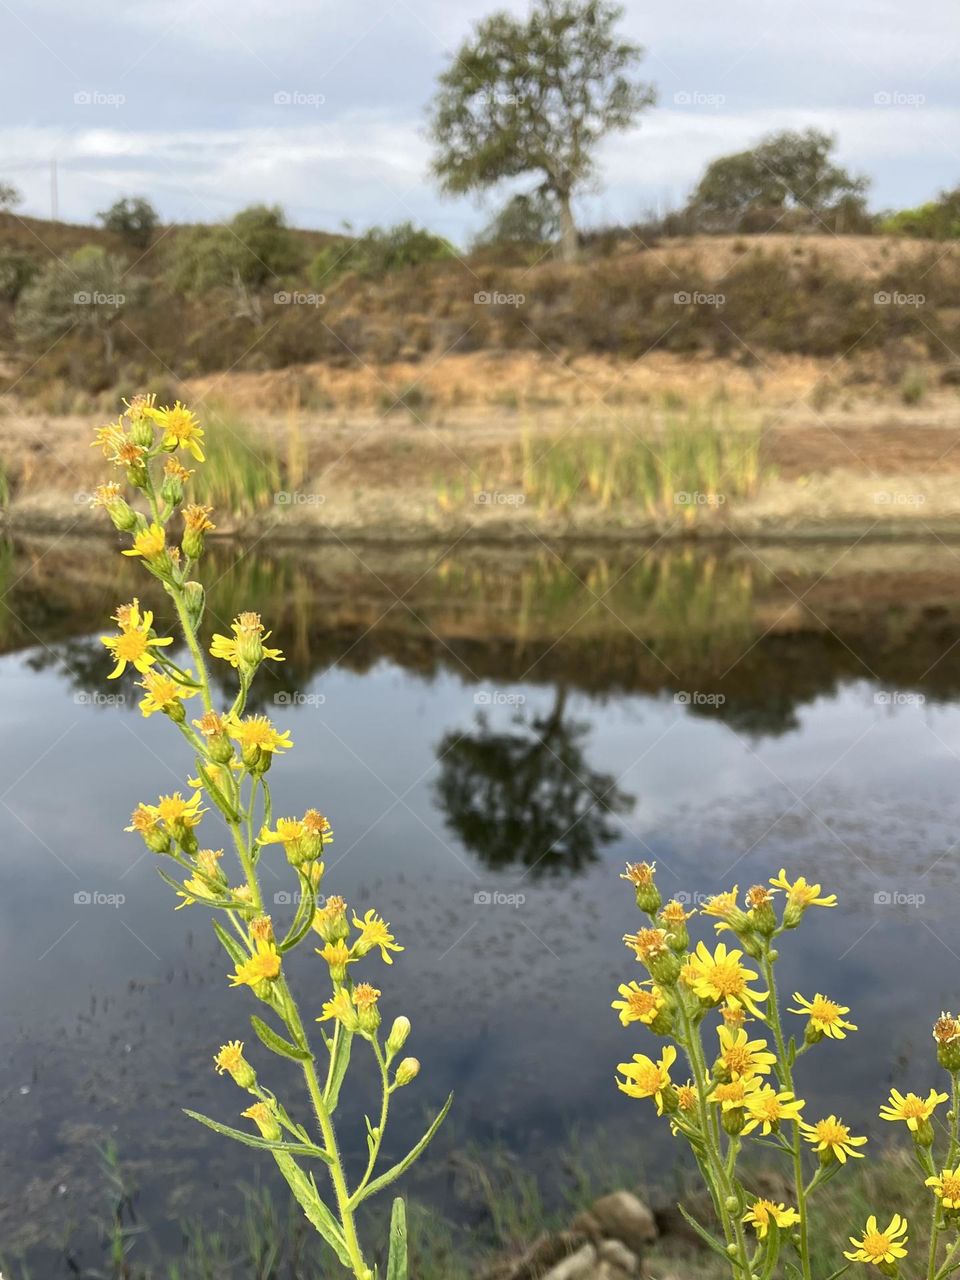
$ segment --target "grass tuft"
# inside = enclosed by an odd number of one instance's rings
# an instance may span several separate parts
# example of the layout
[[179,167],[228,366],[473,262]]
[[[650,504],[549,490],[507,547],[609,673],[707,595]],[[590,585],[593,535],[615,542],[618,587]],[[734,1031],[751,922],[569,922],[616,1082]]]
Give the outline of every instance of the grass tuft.
[[238,515],[248,515],[271,505],[281,487],[281,466],[274,446],[259,435],[255,436],[248,424],[225,409],[215,409],[206,415],[205,463],[197,468],[193,481],[196,501],[213,506],[217,510]]

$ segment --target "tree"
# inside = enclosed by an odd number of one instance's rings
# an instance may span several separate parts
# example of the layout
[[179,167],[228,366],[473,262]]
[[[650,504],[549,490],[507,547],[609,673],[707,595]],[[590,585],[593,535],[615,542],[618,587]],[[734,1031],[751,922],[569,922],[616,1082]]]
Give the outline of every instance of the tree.
[[143,284],[125,274],[126,265],[121,258],[109,254],[100,246],[87,245],[73,252],[67,259],[50,261],[20,295],[15,315],[18,337],[29,343],[50,343],[75,327],[94,335],[102,342],[104,363],[108,370],[112,368],[114,360],[113,326],[120,320],[124,309],[140,295]]
[[228,225],[202,225],[186,228],[177,234],[172,247],[168,275],[173,287],[183,294],[195,296],[220,287],[232,289],[238,313],[260,324],[263,318],[260,291],[270,282],[276,283],[302,265],[302,253],[298,241],[286,224],[282,207],[257,204],[240,211]]
[[960,238],[960,187],[941,192],[937,199],[916,208],[903,210],[888,215],[881,221],[880,230],[888,234],[903,235],[920,238],[941,239],[951,239]]
[[801,215],[804,221],[823,222],[842,207],[850,218],[856,206],[862,208],[867,179],[852,176],[831,160],[836,138],[814,128],[803,131],[783,131],[768,136],[752,149],[719,158],[709,165],[686,208],[696,228],[708,231],[766,230],[792,213]]
[[96,214],[105,229],[120,236],[131,245],[137,248],[144,249],[149,246],[156,228],[159,224],[159,216],[149,201],[142,197],[125,197],[117,200],[108,210]]
[[0,181],[0,211],[6,212],[11,210],[22,202],[22,196],[19,190],[11,184]]
[[480,22],[443,72],[431,110],[431,133],[438,150],[433,167],[443,189],[452,195],[486,189],[506,180],[533,173],[540,174],[539,192],[556,200],[560,221],[562,257],[570,261],[577,256],[577,232],[571,208],[572,197],[594,175],[596,146],[610,132],[628,128],[655,97],[652,87],[632,78],[644,50],[620,38],[614,30],[624,10],[608,0],[536,0],[526,21],[501,11]]
[[536,192],[529,194],[523,193],[512,196],[503,207],[477,236],[473,245],[474,249],[496,245],[543,245],[555,239],[560,230],[560,219],[556,201],[547,193]]
[[374,227],[353,240],[339,236],[323,247],[310,264],[309,273],[311,280],[320,288],[350,271],[365,279],[380,279],[390,272],[431,262],[447,260],[455,256],[452,246],[444,239],[408,221],[385,229]]

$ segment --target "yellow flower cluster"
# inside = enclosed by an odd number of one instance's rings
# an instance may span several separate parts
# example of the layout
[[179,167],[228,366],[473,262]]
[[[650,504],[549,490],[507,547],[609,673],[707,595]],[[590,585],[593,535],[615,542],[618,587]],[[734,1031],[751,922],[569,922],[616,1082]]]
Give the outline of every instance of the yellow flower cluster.
[[[289,731],[246,709],[248,693],[261,663],[284,661],[257,612],[239,612],[225,634],[201,641],[206,593],[192,577],[204,553],[206,535],[215,530],[209,506],[184,500],[193,473],[177,455],[204,463],[204,430],[195,413],[180,402],[159,408],[153,395],[132,398],[120,419],[96,430],[94,443],[125,477],[134,494],[130,502],[114,480],[98,487],[93,499],[130,543],[121,553],[138,561],[156,579],[173,608],[190,665],[179,663],[173,635],[156,631],[153,612],[135,599],[116,611],[117,632],[101,638],[114,663],[110,678],[119,679],[130,666],[141,676],[140,710],[146,719],[159,713],[174,723],[192,756],[195,775],[186,794],[178,790],[136,807],[128,829],[139,834],[150,850],[170,860],[185,877],[180,881],[161,871],[183,907],[201,905],[222,914],[214,928],[233,966],[229,986],[249,990],[275,1025],[255,1016],[252,1025],[265,1050],[299,1064],[318,1129],[314,1134],[293,1121],[274,1094],[261,1085],[239,1039],[226,1042],[214,1057],[215,1068],[255,1098],[242,1115],[259,1131],[259,1140],[197,1115],[198,1120],[241,1140],[268,1146],[309,1219],[356,1280],[373,1280],[357,1234],[355,1212],[367,1195],[394,1176],[375,1178],[390,1094],[415,1080],[421,1064],[410,1056],[393,1065],[411,1031],[409,1019],[397,1017],[381,1041],[380,991],[368,982],[353,983],[351,969],[375,951],[388,966],[402,949],[387,922],[372,908],[351,915],[343,899],[318,895],[324,873],[323,852],[333,839],[330,821],[314,807],[299,817],[273,818],[269,771],[293,746]],[[370,1044],[382,1082],[381,1122],[368,1130],[368,1167],[350,1190],[331,1119],[355,1034]],[[322,1073],[287,976],[286,955],[312,932],[324,941],[318,952],[327,967],[331,990],[316,1021],[334,1026],[322,1036],[330,1059]],[[294,917],[282,934],[266,912],[258,865],[272,845],[280,845],[298,884]],[[238,883],[232,883],[223,867],[223,849],[200,848],[197,829],[211,810],[222,818],[239,863]],[[207,655],[236,671],[237,692],[222,705],[211,680]],[[330,1204],[294,1157],[322,1156],[330,1175]],[[198,698],[203,709],[188,723],[185,702]],[[418,1147],[424,1147],[446,1113],[446,1107]]]

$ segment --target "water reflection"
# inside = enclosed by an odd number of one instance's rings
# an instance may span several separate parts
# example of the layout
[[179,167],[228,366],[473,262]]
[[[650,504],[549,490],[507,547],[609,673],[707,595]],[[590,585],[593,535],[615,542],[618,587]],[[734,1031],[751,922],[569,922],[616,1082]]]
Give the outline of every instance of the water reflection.
[[549,712],[528,716],[517,710],[507,729],[495,730],[484,713],[478,713],[474,731],[447,733],[436,748],[441,771],[436,787],[437,800],[451,832],[488,868],[497,869],[519,864],[535,875],[579,871],[597,859],[601,850],[621,833],[610,817],[630,811],[636,798],[618,787],[616,775],[591,768],[585,755],[590,726],[566,713],[567,689],[558,685]]

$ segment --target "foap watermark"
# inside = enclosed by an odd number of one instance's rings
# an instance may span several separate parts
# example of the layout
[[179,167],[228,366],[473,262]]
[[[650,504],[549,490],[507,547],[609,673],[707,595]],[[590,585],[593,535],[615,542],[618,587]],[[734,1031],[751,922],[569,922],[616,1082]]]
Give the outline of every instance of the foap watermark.
[[919,293],[906,293],[895,290],[891,291],[880,290],[874,294],[874,304],[880,306],[923,307],[926,303],[926,295]]
[[321,293],[307,292],[294,290],[290,291],[281,290],[274,293],[273,298],[274,305],[287,305],[321,307],[326,303],[325,295]]
[[704,107],[714,109],[724,106],[727,100],[726,95],[722,93],[697,90],[682,90],[673,94],[673,101],[676,106],[683,106]]
[[274,694],[273,699],[274,705],[289,707],[320,707],[326,703],[326,696],[321,693],[304,693],[300,691],[281,691]]
[[78,890],[73,895],[73,901],[75,905],[92,906],[105,906],[117,909],[124,905],[127,899],[123,893],[109,893],[97,890]]
[[874,693],[873,700],[876,705],[883,706],[923,706],[926,702],[925,695],[913,692],[897,691],[879,691]]
[[680,890],[672,893],[672,899],[686,907],[695,908],[699,908],[705,905],[712,900],[715,894],[698,890]]
[[274,496],[274,506],[320,506],[324,504],[326,499],[324,494],[314,492],[298,491],[278,491]]
[[318,108],[326,104],[326,96],[319,92],[296,90],[277,90],[273,96],[273,104],[280,106],[305,106],[313,108]]
[[526,301],[526,295],[522,293],[510,293],[495,290],[491,291],[479,291],[474,294],[474,304],[481,305],[511,306],[516,308],[524,305]]
[[[278,890],[273,895],[273,904],[279,906],[300,905],[304,898],[303,891],[299,890]],[[326,895],[316,893],[314,899],[317,908],[322,908],[326,902]]]
[[73,94],[73,105],[82,106],[107,107],[116,109],[124,105],[127,99],[125,94],[117,92],[109,92],[98,90],[80,90]]
[[689,291],[676,291],[673,299],[675,305],[692,306],[702,306],[719,308],[725,305],[726,299],[725,295],[721,293],[710,293],[697,290]]
[[874,904],[878,906],[906,906],[917,908],[923,906],[926,901],[926,897],[923,893],[911,892],[890,888],[876,891],[873,896]]
[[74,293],[73,301],[75,305],[108,307],[118,309],[124,306],[126,302],[126,295],[119,293],[107,293],[96,291],[79,291]]
[[926,501],[926,495],[921,493],[885,490],[874,492],[873,497],[874,504],[881,505],[907,507],[924,505]]
[[706,706],[719,707],[725,704],[726,699],[724,694],[695,690],[690,691],[682,690],[675,693],[673,698],[674,704],[686,706]]
[[509,907],[515,909],[522,907],[526,901],[526,895],[520,892],[509,893],[498,890],[477,890],[473,897],[474,904],[478,906]]
[[508,106],[523,105],[526,100],[526,95],[520,94],[486,90],[478,93],[475,98],[479,105]]
[[674,504],[682,506],[697,506],[720,507],[726,504],[726,496],[721,493],[694,491],[679,491],[674,494]]
[[82,690],[74,693],[73,702],[78,706],[109,707],[121,707],[127,702],[126,695],[120,692],[112,693],[106,693],[99,690]]
[[899,90],[883,90],[875,93],[873,97],[874,105],[881,106],[906,107],[918,108],[924,106],[927,101],[926,95],[918,92]]
[[500,491],[496,490],[492,491],[483,490],[475,494],[474,499],[475,505],[494,506],[523,506],[526,500],[526,495],[519,492]]
[[500,690],[477,690],[473,696],[474,705],[487,706],[501,706],[516,707],[523,706],[526,702],[526,696],[522,694]]

